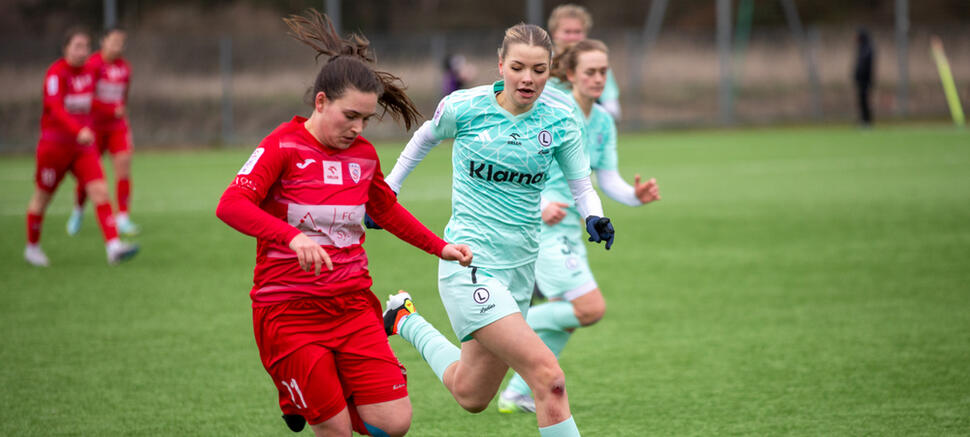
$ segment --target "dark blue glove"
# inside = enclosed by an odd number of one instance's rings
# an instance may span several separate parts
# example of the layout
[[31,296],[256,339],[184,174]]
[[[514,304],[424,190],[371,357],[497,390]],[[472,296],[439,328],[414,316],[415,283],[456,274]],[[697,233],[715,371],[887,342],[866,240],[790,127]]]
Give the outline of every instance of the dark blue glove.
[[[364,224],[367,229],[381,230],[384,229],[380,226],[365,212],[364,223]],[[398,193],[392,190],[392,191],[396,197]]]
[[376,223],[367,213],[365,213],[364,222],[365,228],[369,229],[379,230],[384,229]]
[[597,242],[605,241],[605,247],[608,251],[613,243],[615,232],[609,218],[596,216],[590,216],[586,218],[586,229],[590,236],[588,241],[599,243]]

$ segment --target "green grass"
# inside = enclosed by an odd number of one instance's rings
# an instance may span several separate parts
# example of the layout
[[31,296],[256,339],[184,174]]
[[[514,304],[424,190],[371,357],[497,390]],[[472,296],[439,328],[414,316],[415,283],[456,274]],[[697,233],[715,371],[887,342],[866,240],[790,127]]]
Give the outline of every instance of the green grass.
[[[605,201],[619,234],[613,251],[590,247],[591,264],[610,305],[605,320],[576,333],[561,357],[575,419],[585,436],[703,435],[970,435],[970,134],[944,127],[900,127],[865,131],[846,128],[684,132],[623,136],[620,146],[621,173],[658,177],[664,199],[658,204],[636,209]],[[63,230],[74,182],[62,186],[47,217],[43,241],[54,267],[36,270],[22,262],[24,208],[31,192],[32,157],[4,157],[0,162],[0,274],[6,279],[0,287],[0,435],[174,435],[183,436],[290,435],[279,417],[274,388],[259,361],[252,334],[248,296],[256,243],[218,221],[213,214],[218,197],[250,150],[138,153],[134,171],[134,219],[143,227],[142,252],[132,263],[107,268],[100,236],[89,209],[81,236],[69,239]],[[390,343],[407,367],[414,413],[411,436],[536,436],[534,417],[499,415],[494,407],[474,416],[461,410],[412,348],[395,336]],[[372,232],[367,241],[376,291],[380,296],[402,287],[412,292],[422,313],[452,338],[435,286],[437,261],[384,233]],[[442,230],[449,212],[449,149],[433,151],[406,184],[400,200],[435,231]],[[399,145],[379,149],[388,172]]]

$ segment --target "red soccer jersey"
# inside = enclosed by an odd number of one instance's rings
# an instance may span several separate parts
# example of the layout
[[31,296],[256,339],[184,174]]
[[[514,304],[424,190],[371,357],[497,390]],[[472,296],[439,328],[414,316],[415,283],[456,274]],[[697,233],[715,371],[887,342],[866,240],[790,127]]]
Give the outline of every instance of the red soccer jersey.
[[[217,211],[218,217],[239,231],[257,237],[257,256],[251,297],[255,303],[270,303],[309,297],[332,296],[369,289],[372,282],[367,267],[367,257],[363,248],[364,228],[361,224],[365,211],[380,225],[403,240],[438,257],[446,243],[425,227],[397,203],[396,196],[384,181],[376,151],[368,141],[360,137],[346,150],[325,147],[304,128],[305,117],[294,117],[291,121],[281,125],[262,141],[222,196]],[[319,275],[301,270],[296,254],[287,245],[300,232],[319,243],[331,258],[334,268]]]
[[94,74],[86,67],[72,67],[62,58],[52,64],[46,75],[44,85],[43,113],[41,119],[41,140],[62,143],[75,143],[79,131],[86,126],[90,127],[92,123],[91,116],[91,109],[94,86]]
[[124,107],[127,103],[128,92],[131,72],[130,65],[122,57],[118,57],[109,63],[105,62],[100,51],[88,57],[87,66],[94,72],[96,83],[92,111],[95,128],[100,131],[106,131],[124,129],[127,125],[126,117],[117,117],[116,112],[119,107]]

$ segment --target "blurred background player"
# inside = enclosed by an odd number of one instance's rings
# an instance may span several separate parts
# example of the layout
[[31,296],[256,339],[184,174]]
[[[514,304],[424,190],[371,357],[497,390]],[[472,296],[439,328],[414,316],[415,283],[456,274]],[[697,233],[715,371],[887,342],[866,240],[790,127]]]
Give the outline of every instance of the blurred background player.
[[[95,75],[95,86],[93,102],[91,111],[99,156],[107,150],[111,156],[116,184],[117,213],[115,218],[118,231],[125,235],[137,235],[138,227],[129,219],[129,204],[131,188],[131,161],[133,148],[126,107],[128,99],[131,69],[129,64],[122,56],[126,40],[126,32],[118,27],[107,31],[101,41],[101,49],[87,59],[87,66]],[[76,203],[67,223],[67,231],[69,235],[75,235],[80,231],[87,194],[82,185],[78,184],[76,191]]]
[[220,199],[216,215],[238,231],[258,238],[254,285],[251,292],[255,336],[262,363],[278,388],[279,404],[288,427],[298,432],[309,422],[316,436],[350,436],[351,430],[375,436],[401,436],[409,430],[412,412],[402,368],[391,350],[382,325],[380,303],[369,289],[373,282],[368,271],[361,220],[366,210],[378,224],[403,240],[431,254],[466,265],[473,259],[468,246],[447,244],[419,222],[396,201],[396,196],[384,182],[375,148],[360,135],[379,105],[409,128],[420,115],[393,74],[372,70],[374,56],[365,37],[355,35],[341,40],[327,17],[312,9],[305,17],[293,16],[285,20],[296,38],[309,45],[326,59],[312,86],[313,111],[308,119],[297,116],[278,127],[262,141]]
[[467,88],[477,73],[475,69],[462,54],[450,54],[445,57],[443,65],[443,73],[442,96],[446,96],[457,90]]
[[862,127],[870,127],[872,123],[871,100],[871,91],[873,83],[875,50],[869,32],[865,29],[859,29],[856,36],[857,50],[853,77],[857,92],[857,101],[859,113],[859,121]]
[[404,180],[431,149],[445,139],[453,138],[452,214],[445,231],[446,240],[468,244],[476,255],[475,265],[470,269],[448,261],[439,262],[438,279],[440,296],[462,348],[457,348],[415,311],[409,295],[403,292],[389,298],[385,315],[385,329],[389,335],[398,334],[416,348],[461,407],[471,412],[482,412],[496,394],[509,367],[520,373],[536,395],[538,429],[543,436],[579,436],[579,432],[570,412],[564,375],[555,357],[525,321],[535,281],[535,263],[538,245],[540,195],[550,169],[558,162],[593,241],[605,241],[607,250],[613,242],[613,229],[590,182],[581,114],[569,96],[555,90],[544,90],[551,69],[552,43],[547,33],[539,26],[520,24],[507,29],[497,58],[502,81],[452,93],[441,101],[433,117],[419,128],[402,152],[387,180],[392,189],[399,191]]
[[[548,29],[555,45],[555,53],[561,53],[570,45],[586,39],[593,25],[593,20],[591,15],[584,7],[573,4],[563,4],[553,9],[548,20]],[[608,70],[605,88],[597,101],[617,122],[621,117],[621,110],[618,86],[612,70]],[[555,88],[570,93],[569,85],[553,77],[550,82]]]
[[84,65],[90,51],[90,38],[87,32],[73,28],[66,35],[62,48],[63,57],[52,64],[46,73],[43,90],[44,94],[40,136],[36,153],[35,191],[27,207],[27,243],[24,255],[27,261],[36,266],[49,266],[49,260],[39,245],[43,218],[53,194],[67,172],[72,172],[94,204],[96,215],[106,243],[107,261],[112,264],[129,259],[137,253],[138,247],[123,242],[119,239],[99,158],[95,144],[96,136],[91,127],[91,109],[94,86],[94,73]]
[[[575,328],[592,325],[603,317],[606,307],[605,300],[591,272],[582,238],[582,219],[573,202],[567,182],[559,168],[554,164],[549,172],[550,176],[542,193],[542,225],[539,238],[540,250],[536,263],[536,281],[539,289],[550,301],[529,309],[526,321],[558,358]],[[660,199],[658,187],[654,178],[642,184],[640,174],[635,175],[635,186],[628,185],[619,174],[617,167],[617,132],[614,120],[596,101],[603,91],[609,69],[608,48],[600,41],[587,39],[568,47],[554,59],[552,74],[563,82],[571,85],[573,98],[584,114],[587,134],[586,149],[599,186],[607,195],[617,201],[630,206],[640,206]],[[519,411],[535,412],[535,404],[528,386],[521,376],[514,374],[507,387],[499,397],[498,407],[501,412],[508,413]]]

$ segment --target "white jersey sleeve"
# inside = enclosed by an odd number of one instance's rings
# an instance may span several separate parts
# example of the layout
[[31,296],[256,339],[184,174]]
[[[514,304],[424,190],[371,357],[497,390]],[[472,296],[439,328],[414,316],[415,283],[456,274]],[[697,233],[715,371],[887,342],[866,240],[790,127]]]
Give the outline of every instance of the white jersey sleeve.
[[584,220],[590,216],[596,216],[601,217],[604,215],[601,200],[593,187],[589,175],[583,178],[572,180],[567,180],[570,189],[576,202],[576,207],[580,215]]
[[457,128],[453,109],[450,104],[450,96],[446,96],[439,103],[432,120],[427,121],[416,131],[399,156],[392,171],[384,178],[393,191],[399,193],[405,179],[427,155],[430,150],[439,144],[443,139],[454,138]]
[[400,193],[401,188],[405,179],[417,166],[425,157],[431,149],[438,145],[441,140],[435,137],[433,130],[432,121],[426,121],[415,133],[402,151],[390,173],[386,176],[385,180],[395,193]]
[[599,187],[611,198],[619,202],[629,206],[639,206],[643,204],[636,196],[634,187],[629,185],[623,180],[618,171],[614,170],[597,169],[596,174]]

